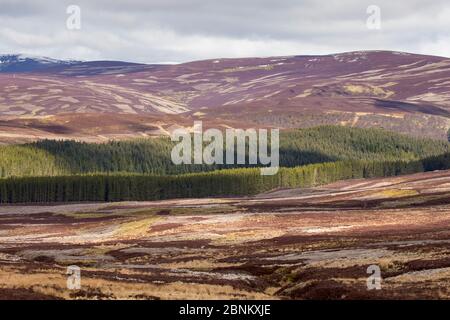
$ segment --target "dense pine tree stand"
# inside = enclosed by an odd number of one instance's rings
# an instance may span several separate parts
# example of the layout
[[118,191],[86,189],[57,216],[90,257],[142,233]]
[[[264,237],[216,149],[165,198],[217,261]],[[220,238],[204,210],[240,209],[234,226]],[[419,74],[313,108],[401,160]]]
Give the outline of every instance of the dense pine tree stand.
[[302,129],[283,132],[280,138],[280,159],[282,168],[274,176],[262,176],[256,167],[246,168],[235,165],[228,169],[226,165],[173,165],[170,158],[170,151],[174,144],[167,138],[162,138],[93,144],[70,141],[42,141],[30,144],[0,147],[0,203],[37,203],[97,201],[153,200],[173,198],[250,195],[278,188],[316,186],[344,179],[392,176],[431,170],[446,169],[450,167],[449,144],[445,141],[437,141],[412,138],[380,130],[326,126],[309,129]]

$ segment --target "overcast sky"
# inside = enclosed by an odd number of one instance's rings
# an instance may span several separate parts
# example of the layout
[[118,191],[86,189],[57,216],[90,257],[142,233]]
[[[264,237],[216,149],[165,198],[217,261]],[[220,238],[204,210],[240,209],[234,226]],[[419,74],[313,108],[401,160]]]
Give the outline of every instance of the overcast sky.
[[[108,59],[149,63],[160,62],[180,62],[210,58],[315,54],[323,54],[357,50],[384,49],[445,56],[450,57],[450,0],[323,0],[176,0],[11,0],[0,0],[0,53],[25,53],[60,58],[70,58],[84,60]],[[81,10],[81,29],[69,30],[66,23],[69,16],[66,12],[68,5],[78,5]],[[377,5],[381,11],[381,29],[369,29],[366,22],[370,15],[366,11],[369,5]]]

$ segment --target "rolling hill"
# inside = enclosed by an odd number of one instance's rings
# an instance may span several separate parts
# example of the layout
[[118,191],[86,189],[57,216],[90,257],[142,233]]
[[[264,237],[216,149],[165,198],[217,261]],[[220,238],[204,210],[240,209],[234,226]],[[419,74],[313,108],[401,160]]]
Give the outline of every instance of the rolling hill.
[[6,143],[27,141],[45,138],[63,139],[72,138],[88,141],[98,141],[165,134],[177,126],[191,126],[195,119],[202,119],[208,127],[249,127],[272,126],[282,128],[308,127],[329,124],[363,127],[379,127],[407,134],[445,139],[450,123],[450,58],[385,51],[360,51],[320,56],[299,56],[205,60],[173,65],[150,65],[111,61],[78,62],[37,58],[17,59],[0,70],[0,141]]

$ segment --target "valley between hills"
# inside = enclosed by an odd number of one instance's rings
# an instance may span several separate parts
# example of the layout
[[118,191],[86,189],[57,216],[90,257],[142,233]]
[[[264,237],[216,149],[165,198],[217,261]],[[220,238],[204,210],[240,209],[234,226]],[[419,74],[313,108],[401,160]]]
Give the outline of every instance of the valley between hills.
[[[67,61],[21,55],[0,55],[0,299],[450,299],[450,142],[450,58],[389,51],[359,51],[328,55],[204,60],[172,65],[151,65],[114,61]],[[176,128],[192,129],[193,122],[202,120],[204,128],[280,128],[280,171],[275,176],[262,176],[256,166],[174,165],[169,155],[173,144],[168,137]],[[381,272],[381,290],[368,290],[368,266],[377,266]],[[81,288],[69,288],[67,270],[72,265],[81,270]]]

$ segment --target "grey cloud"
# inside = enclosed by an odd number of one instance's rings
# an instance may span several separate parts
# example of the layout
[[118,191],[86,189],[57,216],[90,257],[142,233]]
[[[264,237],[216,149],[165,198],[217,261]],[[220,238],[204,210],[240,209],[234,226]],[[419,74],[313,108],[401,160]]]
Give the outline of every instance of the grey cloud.
[[[370,49],[387,49],[450,56],[450,6],[449,0],[434,0],[430,1],[408,0],[397,1],[387,0],[364,1],[356,0],[303,1],[297,0],[231,0],[223,1],[201,0],[130,0],[124,1],[88,0],[55,1],[47,0],[0,0],[0,52],[22,52],[53,56],[59,58],[94,59],[116,59],[146,62],[181,61],[221,57],[233,57],[245,55],[257,56],[324,53]],[[82,12],[82,29],[77,32],[65,29],[66,9],[69,4],[80,5]],[[365,23],[367,18],[366,9],[371,3],[381,7],[382,30],[367,30]]]

